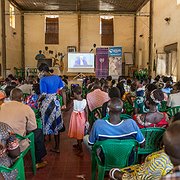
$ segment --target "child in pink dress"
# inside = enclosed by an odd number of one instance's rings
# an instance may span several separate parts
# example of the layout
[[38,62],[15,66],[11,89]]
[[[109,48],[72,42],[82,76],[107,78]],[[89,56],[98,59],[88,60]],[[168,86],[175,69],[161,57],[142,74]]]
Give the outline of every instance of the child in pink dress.
[[73,147],[77,149],[79,154],[82,153],[82,143],[84,135],[85,124],[88,118],[88,112],[86,99],[83,99],[82,96],[82,90],[80,86],[76,86],[73,91],[74,93],[74,97],[75,99],[73,101],[73,111],[71,115],[69,127],[68,135],[70,138],[74,138],[77,139],[77,144],[73,145]]

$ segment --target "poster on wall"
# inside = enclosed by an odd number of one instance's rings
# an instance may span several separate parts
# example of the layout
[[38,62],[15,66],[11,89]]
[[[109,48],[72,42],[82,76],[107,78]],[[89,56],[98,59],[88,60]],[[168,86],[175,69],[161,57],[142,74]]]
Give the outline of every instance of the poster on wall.
[[[133,53],[131,52],[125,52],[124,54],[124,58],[126,65],[132,65],[133,63]],[[142,53],[142,49],[140,52]],[[141,62],[141,64],[142,64],[142,63]]]
[[156,70],[156,75],[165,75],[166,73],[166,54],[164,53],[158,53],[157,55]]
[[113,78],[117,78],[122,75],[122,47],[110,47],[109,50],[109,76],[110,74]]
[[97,48],[96,51],[96,77],[98,78],[102,78],[102,77],[106,78],[108,75],[109,64],[108,59],[108,48]]

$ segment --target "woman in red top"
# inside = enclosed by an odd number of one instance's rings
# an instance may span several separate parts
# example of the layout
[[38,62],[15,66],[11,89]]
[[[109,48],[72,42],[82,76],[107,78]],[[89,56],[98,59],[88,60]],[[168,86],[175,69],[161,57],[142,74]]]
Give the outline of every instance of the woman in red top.
[[149,110],[149,112],[145,114],[138,114],[134,116],[134,120],[135,120],[139,127],[139,128],[156,127],[162,127],[166,128],[168,125],[168,119],[169,121],[167,114],[164,112],[159,112],[157,107],[161,102],[164,98],[164,94],[163,93],[160,89],[157,89],[153,91],[150,93],[151,94],[146,96],[145,105]]

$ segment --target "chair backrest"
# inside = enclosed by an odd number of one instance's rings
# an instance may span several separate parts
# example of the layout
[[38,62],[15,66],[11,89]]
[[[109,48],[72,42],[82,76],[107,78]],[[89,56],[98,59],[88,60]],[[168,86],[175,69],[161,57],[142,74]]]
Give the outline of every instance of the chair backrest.
[[97,119],[102,119],[102,107],[99,107],[95,109],[90,113],[90,119],[92,125]]
[[[136,154],[135,152],[137,144],[137,141],[136,141],[132,139],[128,140],[120,140],[110,139],[108,140],[100,141],[96,143],[93,147],[93,151],[96,151],[99,146],[102,150],[104,154],[105,159],[104,160],[104,165],[106,169],[110,169],[115,167],[122,168],[127,167],[128,165],[130,156],[134,150],[133,162],[137,161],[136,160]],[[100,164],[100,161],[99,162]]]
[[162,101],[161,104],[161,106],[159,110],[161,112],[166,112],[167,110],[167,101]]
[[179,112],[180,112],[180,106],[176,106],[176,107],[169,108],[167,111],[167,113],[170,118]]
[[59,101],[61,106],[63,106],[63,99],[62,95],[57,94],[57,97]]
[[[165,131],[165,128],[145,128],[141,129],[141,131],[145,138],[145,146],[142,148],[140,148],[140,151],[145,153],[141,153],[143,154],[148,154],[159,150],[160,148],[162,137]],[[139,151],[138,149],[138,153],[139,155]]]
[[9,173],[13,171],[16,171],[17,173],[16,180],[24,180],[25,178],[24,164],[23,157],[20,155],[19,157],[13,165],[13,166],[10,167],[0,166],[0,173],[5,172],[5,173]]

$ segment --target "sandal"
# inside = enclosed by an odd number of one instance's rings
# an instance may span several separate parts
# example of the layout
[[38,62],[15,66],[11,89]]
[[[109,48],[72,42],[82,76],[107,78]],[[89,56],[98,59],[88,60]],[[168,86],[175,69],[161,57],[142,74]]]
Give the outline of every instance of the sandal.
[[43,161],[41,162],[36,164],[36,168],[39,169],[44,167],[48,164],[47,161]]

